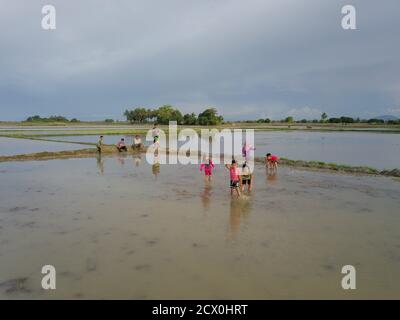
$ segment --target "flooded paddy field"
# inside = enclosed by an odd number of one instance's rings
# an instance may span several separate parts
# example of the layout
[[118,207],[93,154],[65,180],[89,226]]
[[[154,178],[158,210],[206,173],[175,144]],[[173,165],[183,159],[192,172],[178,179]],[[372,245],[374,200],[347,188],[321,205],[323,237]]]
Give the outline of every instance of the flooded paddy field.
[[[217,166],[213,182],[206,184],[197,166],[165,165],[148,165],[143,156],[114,157],[42,161],[38,162],[0,163],[0,299],[106,298],[141,299],[220,299],[383,298],[400,298],[400,182],[389,178],[346,175],[282,168],[277,175],[268,175],[262,166],[256,167],[254,191],[243,199],[232,199],[229,194],[227,169]],[[347,292],[341,288],[341,267],[352,264],[357,269],[357,290]],[[41,290],[41,267],[50,264],[57,270],[57,290]]]
[[[400,168],[400,134],[392,133],[348,132],[312,132],[300,131],[294,132],[286,131],[271,131],[269,132],[255,132],[254,139],[254,144],[256,148],[255,155],[259,157],[265,156],[269,152],[285,158],[296,160],[319,161],[355,166],[366,166],[380,170]],[[96,143],[98,139],[97,135],[85,135],[81,136],[67,136],[49,137],[45,139],[77,142]],[[116,144],[120,138],[124,138],[128,144],[132,144],[134,135],[105,135],[104,140],[106,144]],[[143,143],[150,144],[142,137]]]
[[84,145],[64,143],[51,142],[47,141],[40,141],[25,139],[18,139],[12,138],[0,137],[0,156],[11,156],[15,155],[35,153],[42,152],[52,152],[70,150],[76,150],[81,149],[85,147]]

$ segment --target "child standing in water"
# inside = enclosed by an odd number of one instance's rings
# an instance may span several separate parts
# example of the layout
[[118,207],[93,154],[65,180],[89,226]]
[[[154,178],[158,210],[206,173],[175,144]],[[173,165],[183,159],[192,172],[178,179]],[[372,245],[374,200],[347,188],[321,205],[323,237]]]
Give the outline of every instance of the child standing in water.
[[246,160],[249,155],[250,155],[250,151],[252,151],[256,149],[250,144],[247,143],[247,142],[243,145],[242,150],[242,155]]
[[248,188],[249,193],[250,192],[252,191],[253,179],[252,173],[250,168],[247,164],[246,162],[245,162],[242,167],[241,178],[241,191],[244,192],[245,186],[246,184]]
[[155,123],[152,130],[153,142],[154,144],[158,142],[159,140],[160,131],[158,127],[158,125],[159,124]]
[[204,164],[203,162],[200,166],[200,171],[203,171],[204,169],[205,175],[205,180],[209,182],[211,181],[211,178],[213,170],[215,166],[213,162],[210,158],[206,158]]
[[231,195],[233,195],[233,191],[234,189],[236,193],[239,198],[241,194],[240,189],[241,178],[240,177],[240,171],[237,164],[236,160],[232,160],[232,164],[230,165],[226,164],[226,168],[229,169],[230,175],[230,189]]
[[275,172],[278,168],[278,164],[279,158],[277,156],[270,153],[266,154],[265,163],[268,169],[271,170],[275,170]]
[[102,152],[103,140],[103,136],[100,136],[98,142],[96,146],[97,146],[97,149],[100,154]]

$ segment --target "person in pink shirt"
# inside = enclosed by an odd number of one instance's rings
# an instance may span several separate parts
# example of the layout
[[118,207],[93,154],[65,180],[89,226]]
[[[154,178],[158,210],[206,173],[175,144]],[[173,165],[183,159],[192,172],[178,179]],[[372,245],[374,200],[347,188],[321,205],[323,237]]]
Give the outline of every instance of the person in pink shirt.
[[249,156],[250,151],[255,150],[255,148],[250,144],[247,143],[247,142],[243,145],[242,150],[242,155],[245,159],[246,158]]
[[279,159],[277,156],[270,153],[266,154],[265,163],[268,169],[270,170],[274,170],[276,171],[278,169],[278,165]]
[[206,158],[205,162],[204,162],[200,165],[200,169],[201,173],[204,169],[205,175],[205,180],[207,181],[211,181],[211,177],[213,172],[213,170],[215,166],[213,162],[210,158]]
[[116,144],[118,145],[116,145],[119,152],[126,151],[127,151],[127,149],[124,138],[123,138]]
[[230,175],[230,189],[231,195],[233,195],[233,191],[234,189],[236,193],[239,198],[241,194],[240,190],[241,178],[240,171],[237,164],[236,160],[232,160],[232,165],[226,164],[226,168],[229,169]]

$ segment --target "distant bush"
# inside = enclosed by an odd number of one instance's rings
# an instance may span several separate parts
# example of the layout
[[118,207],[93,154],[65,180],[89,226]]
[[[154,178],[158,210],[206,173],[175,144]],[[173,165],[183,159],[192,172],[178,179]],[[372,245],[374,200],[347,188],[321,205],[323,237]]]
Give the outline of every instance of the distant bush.
[[[43,118],[38,115],[34,115],[36,116],[27,117],[26,122],[69,122],[69,121],[66,117],[60,116],[51,116],[48,118]],[[76,119],[73,119],[70,121],[75,120],[72,122],[76,122],[80,121]]]

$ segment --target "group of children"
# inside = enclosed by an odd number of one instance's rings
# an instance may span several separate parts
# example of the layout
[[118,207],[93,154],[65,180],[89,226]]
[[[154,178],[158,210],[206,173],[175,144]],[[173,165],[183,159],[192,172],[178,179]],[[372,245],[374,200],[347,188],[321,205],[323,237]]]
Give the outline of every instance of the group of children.
[[[236,160],[232,160],[231,164],[226,164],[225,167],[229,170],[230,178],[230,186],[231,196],[235,192],[239,198],[244,191],[246,185],[248,192],[251,192],[253,187],[253,174],[246,160],[243,164],[240,169]],[[210,183],[215,166],[211,158],[207,157],[200,165],[200,172],[204,171],[206,181]],[[268,153],[265,158],[265,164],[268,169],[273,172],[278,169],[279,158],[275,155]],[[247,159],[251,151],[256,149],[252,145],[245,143],[242,149],[242,156]],[[140,150],[143,146],[140,135],[136,135],[133,142],[132,149]],[[122,138],[116,145],[119,152],[128,151],[124,138]],[[157,125],[154,125],[152,132],[154,143],[158,143],[160,134]],[[103,144],[103,136],[100,136],[97,146],[98,152],[101,153]]]
[[[229,170],[230,178],[230,191],[232,196],[234,191],[239,198],[244,191],[246,186],[249,193],[251,192],[253,187],[253,174],[246,160],[243,164],[240,169],[237,161],[233,159],[231,163],[224,166]],[[205,178],[206,182],[210,182],[215,166],[213,162],[210,158],[206,158],[204,162],[200,166],[200,171],[204,170]],[[279,158],[275,155],[268,153],[265,158],[265,164],[268,169],[273,172],[277,172],[278,166]],[[249,151],[248,149],[244,155],[247,156]]]
[[[133,142],[132,147],[134,150],[139,150],[143,148],[143,146],[141,138],[138,134],[134,138]],[[117,148],[119,152],[124,152],[128,151],[128,149],[126,145],[125,140],[124,138],[121,138],[119,142],[116,144],[116,148]],[[104,137],[102,136],[100,136],[98,141],[96,145],[98,152],[100,153],[102,152],[102,148],[104,144]]]

